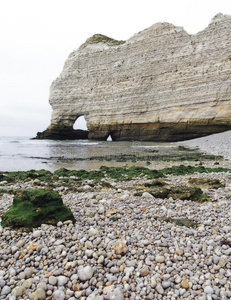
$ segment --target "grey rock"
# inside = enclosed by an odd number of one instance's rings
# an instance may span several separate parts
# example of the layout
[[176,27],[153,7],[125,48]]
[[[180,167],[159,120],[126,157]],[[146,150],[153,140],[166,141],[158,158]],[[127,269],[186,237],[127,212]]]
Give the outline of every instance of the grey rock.
[[86,281],[92,278],[93,274],[93,268],[89,266],[85,266],[87,267],[83,267],[78,270],[78,275],[80,280],[82,281]]
[[1,296],[5,296],[11,293],[11,288],[8,286],[4,286],[1,291]]
[[37,238],[41,236],[42,235],[42,231],[40,230],[37,230],[33,231],[33,235],[32,233],[33,238]]
[[53,286],[55,286],[56,285],[58,280],[57,277],[53,276],[50,276],[49,279],[49,284]]
[[55,291],[52,296],[54,297],[51,299],[56,300],[64,300],[65,298],[65,294],[63,290],[62,290],[59,289]]
[[58,278],[58,286],[63,286],[68,282],[68,278],[66,276],[60,275],[62,276],[58,276],[57,280]]
[[211,286],[207,286],[204,288],[204,292],[207,294],[213,294],[213,288]]

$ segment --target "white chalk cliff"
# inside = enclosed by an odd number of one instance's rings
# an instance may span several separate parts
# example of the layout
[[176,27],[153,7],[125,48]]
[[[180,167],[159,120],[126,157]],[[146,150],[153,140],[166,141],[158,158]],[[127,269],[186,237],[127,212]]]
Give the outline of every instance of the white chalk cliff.
[[[218,14],[212,20],[208,27],[194,35],[190,35],[181,27],[177,27],[168,23],[158,23],[136,34],[125,42],[113,40],[102,35],[96,35],[89,39],[76,51],[72,52],[68,58],[60,75],[51,85],[49,100],[53,110],[51,125],[42,133],[38,133],[38,138],[85,138],[106,140],[110,134],[113,140],[177,141],[206,135],[231,129],[231,16]],[[89,132],[79,133],[74,133],[73,124],[79,116],[85,116]]]

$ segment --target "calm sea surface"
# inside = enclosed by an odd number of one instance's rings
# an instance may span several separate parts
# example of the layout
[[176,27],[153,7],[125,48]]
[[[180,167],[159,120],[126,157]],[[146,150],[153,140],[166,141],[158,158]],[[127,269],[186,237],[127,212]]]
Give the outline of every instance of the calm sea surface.
[[80,140],[70,141],[32,140],[28,137],[0,137],[0,171],[24,171],[32,169],[46,169],[52,171],[64,167],[70,169],[96,169],[103,165],[111,166],[118,165],[117,158],[125,156],[138,156],[145,155],[157,152],[165,152],[177,147],[171,143],[134,142],[121,142]]

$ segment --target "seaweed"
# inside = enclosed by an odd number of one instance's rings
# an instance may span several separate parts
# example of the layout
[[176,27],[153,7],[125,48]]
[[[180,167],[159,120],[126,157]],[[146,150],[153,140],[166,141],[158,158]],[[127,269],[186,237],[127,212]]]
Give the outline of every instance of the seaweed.
[[174,200],[178,199],[182,200],[186,200],[195,201],[201,203],[210,201],[210,197],[199,188],[197,187],[196,187],[174,186],[173,187],[163,188],[158,188],[151,190],[147,191],[154,196],[154,197],[163,199],[166,198],[173,198]]
[[29,179],[29,180],[33,179],[46,180],[51,180],[52,173],[50,171],[42,169],[43,170],[32,170],[26,171],[4,172],[0,172],[0,179],[3,181],[7,181],[8,183],[12,183],[17,181],[20,180],[24,181],[25,180]]
[[181,165],[179,166],[173,166],[170,168],[165,168],[161,170],[164,174],[179,175],[187,175],[195,173],[204,173],[221,172],[225,172],[230,171],[230,169],[224,168],[206,168],[202,165],[198,166],[194,166],[188,165],[189,166]]
[[198,226],[198,223],[194,221],[187,219],[176,219],[168,217],[161,217],[157,219],[167,222],[174,223],[176,225],[180,226],[191,227],[193,228]]

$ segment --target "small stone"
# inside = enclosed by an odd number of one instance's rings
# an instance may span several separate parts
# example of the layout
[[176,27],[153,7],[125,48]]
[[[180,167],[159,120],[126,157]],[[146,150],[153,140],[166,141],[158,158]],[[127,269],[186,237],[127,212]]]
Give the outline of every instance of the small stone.
[[21,239],[23,240],[19,240],[16,245],[16,247],[20,248],[24,246],[26,241],[25,239]]
[[56,285],[56,284],[58,280],[58,278],[54,276],[50,276],[48,281],[50,285],[51,284],[52,285]]
[[182,256],[184,252],[184,251],[178,248],[176,250],[177,255]]
[[169,281],[162,281],[162,287],[165,289],[169,288],[171,286],[171,282]]
[[124,295],[122,290],[120,289],[122,288],[115,288],[114,290],[110,291],[107,295],[107,299],[110,300],[124,300]]
[[150,243],[150,241],[146,239],[145,240],[141,240],[140,243],[141,243],[145,246],[148,246]]
[[228,257],[226,255],[222,255],[218,264],[219,267],[223,268],[226,264],[228,261]]
[[33,273],[33,270],[31,268],[27,268],[24,270],[25,278],[26,279],[31,278]]
[[25,291],[25,288],[22,286],[19,286],[15,287],[12,291],[12,295],[15,295],[17,297],[22,296]]
[[46,283],[42,281],[43,282],[41,282],[37,285],[37,289],[40,288],[41,288],[46,291],[47,289],[47,284]]
[[58,279],[58,286],[63,286],[68,282],[68,278],[66,276],[60,275],[62,276],[58,276],[57,281]]
[[183,280],[181,284],[184,289],[188,289],[189,288],[189,284],[187,280]]
[[37,243],[34,242],[30,244],[25,248],[29,251],[30,250],[35,250],[37,246]]
[[140,272],[140,275],[143,277],[148,275],[149,274],[149,270],[148,266],[146,266],[142,268]]
[[85,252],[85,255],[89,258],[91,258],[93,255],[94,251],[92,250],[87,249]]
[[11,249],[12,254],[16,253],[19,249],[17,246],[12,246]]
[[8,286],[4,286],[2,290],[1,291],[1,295],[4,296],[10,294],[11,290],[12,289]]
[[159,294],[163,294],[164,292],[164,290],[161,284],[159,282],[156,287],[156,290]]
[[22,284],[22,285],[26,290],[30,288],[32,284],[32,279],[30,278],[28,279],[26,279]]
[[113,285],[108,286],[104,287],[103,291],[103,295],[104,293],[105,295],[115,289],[115,286]]
[[124,242],[120,240],[118,241],[114,244],[112,248],[115,252],[115,254],[119,255],[127,253],[128,249],[128,248],[125,242]]
[[52,298],[54,300],[64,300],[65,299],[65,295],[64,291],[63,291],[59,289],[57,290],[53,293]]
[[154,199],[154,196],[151,194],[147,192],[144,192],[142,195],[143,198],[148,199]]
[[37,238],[41,236],[42,235],[42,231],[40,230],[35,230],[32,235],[34,237],[32,238]]
[[116,209],[113,209],[109,210],[105,212],[105,216],[112,215],[117,213],[117,210]]
[[88,231],[89,238],[90,237],[97,235],[99,231],[95,228],[91,227]]
[[46,295],[45,291],[41,288],[39,288],[28,297],[32,300],[34,299],[38,300],[37,299],[41,300],[45,300],[46,299]]
[[16,275],[16,270],[14,268],[10,268],[9,271],[10,276],[12,277]]
[[204,288],[204,292],[207,294],[213,294],[213,288],[211,286],[207,286]]
[[84,267],[81,267],[78,272],[78,276],[81,281],[86,281],[91,279],[93,275],[93,271],[94,272],[92,267],[88,266]]
[[154,288],[157,286],[156,278],[155,277],[151,277],[151,287]]
[[1,279],[0,282],[0,288],[4,287],[6,283],[5,280]]
[[102,254],[98,259],[97,263],[99,264],[103,264],[104,260],[104,256]]
[[157,261],[155,262],[161,263],[165,261],[165,258],[162,256],[156,256],[155,260]]
[[4,185],[8,184],[8,182],[4,180],[5,181],[1,181],[0,184],[0,185]]

